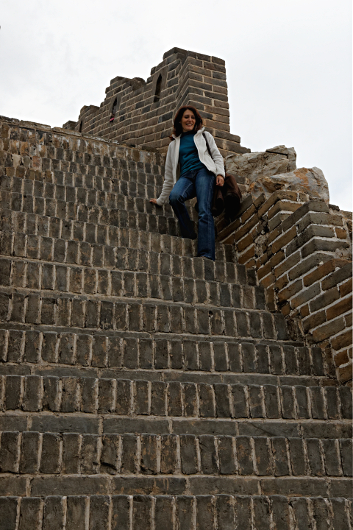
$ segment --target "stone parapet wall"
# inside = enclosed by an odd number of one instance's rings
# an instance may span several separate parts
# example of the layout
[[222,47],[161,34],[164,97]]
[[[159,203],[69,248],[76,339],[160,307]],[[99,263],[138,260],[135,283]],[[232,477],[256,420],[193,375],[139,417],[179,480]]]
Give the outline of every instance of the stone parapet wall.
[[328,205],[321,201],[308,201],[309,197],[302,193],[283,191],[273,193],[267,201],[263,195],[255,199],[248,195],[243,202],[238,218],[226,227],[224,219],[218,221],[219,240],[227,244],[234,244],[239,263],[256,269],[259,281],[266,289],[267,301],[272,310],[280,309],[287,318],[298,321],[307,341],[331,350],[339,379],[344,382],[352,379],[352,351],[351,340],[352,326],[351,235],[350,222],[345,212],[340,212],[337,207]]
[[[149,149],[160,149],[165,150],[169,143],[169,137],[171,133],[173,116],[179,107],[186,104],[194,105],[201,113],[206,129],[212,133],[223,155],[233,152],[243,153],[251,150],[240,146],[240,137],[230,133],[228,99],[225,63],[222,59],[176,48],[174,48],[164,54],[162,62],[151,70],[151,76],[145,81],[140,78],[131,79],[120,77],[112,79],[110,85],[106,90],[106,98],[99,107],[92,105],[82,107],[78,121],[74,127],[78,131],[136,146],[144,146]],[[63,127],[73,128],[73,123],[69,121]]]

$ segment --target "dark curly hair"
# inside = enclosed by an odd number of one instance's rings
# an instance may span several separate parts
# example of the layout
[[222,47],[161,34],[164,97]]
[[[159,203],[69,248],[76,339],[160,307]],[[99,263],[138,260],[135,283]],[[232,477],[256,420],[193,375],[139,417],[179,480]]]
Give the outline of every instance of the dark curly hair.
[[173,123],[174,127],[173,129],[173,133],[176,137],[182,134],[183,130],[182,131],[181,120],[183,115],[186,110],[190,110],[194,115],[196,120],[194,130],[196,132],[200,129],[202,128],[203,121],[201,116],[197,109],[194,107],[190,105],[187,105],[180,107],[176,113]]

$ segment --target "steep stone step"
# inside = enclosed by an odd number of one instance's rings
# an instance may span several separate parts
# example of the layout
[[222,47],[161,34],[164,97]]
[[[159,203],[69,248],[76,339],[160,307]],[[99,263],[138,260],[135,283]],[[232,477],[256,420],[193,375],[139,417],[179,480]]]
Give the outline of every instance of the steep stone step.
[[6,530],[65,530],[84,530],[88,529],[111,530],[162,530],[171,529],[194,530],[198,529],[207,530],[266,530],[270,528],[288,530],[302,530],[310,528],[340,530],[349,530],[350,522],[351,500],[346,500],[340,497],[314,496],[296,496],[291,493],[279,495],[274,495],[269,492],[259,495],[258,490],[252,495],[243,491],[227,495],[193,495],[188,492],[185,496],[172,491],[165,495],[160,495],[156,484],[156,492],[152,495],[129,495],[123,487],[124,494],[119,495],[117,490],[111,492],[106,488],[98,493],[93,481],[89,481],[92,491],[88,487],[81,497],[64,483],[65,494],[56,492],[51,497],[49,492],[40,493],[39,484],[36,480],[31,488],[31,497],[20,497],[18,492],[12,497],[0,497],[0,508]]
[[[122,373],[119,378],[103,378],[72,376],[31,375],[21,376],[14,375],[0,376],[1,392],[1,410],[32,412],[50,411],[54,413],[60,412],[64,414],[81,413],[104,416],[104,421],[122,422],[117,416],[128,416],[136,418],[138,423],[144,422],[144,416],[179,418],[223,418],[304,420],[339,420],[350,419],[352,414],[351,391],[348,387],[321,386],[297,386],[266,384],[240,384],[168,381],[127,380]],[[168,433],[171,424],[166,421],[161,421]],[[135,431],[158,433],[149,428]],[[41,415],[36,415],[37,421],[41,420]],[[189,429],[194,428],[191,421]]]
[[[247,309],[266,309],[265,292],[263,286],[242,286],[235,282],[235,270],[233,266],[233,282],[209,281],[182,276],[171,276],[170,271],[171,260],[169,255],[165,255],[166,259],[161,261],[161,268],[157,259],[151,273],[143,271],[136,272],[113,269],[73,266],[57,263],[46,263],[32,260],[4,258],[0,259],[0,287],[6,287],[18,289],[23,288],[29,289],[32,295],[49,295],[53,292],[109,297],[114,301],[115,297],[158,299],[164,301],[184,302],[188,304],[205,304],[210,306],[242,308]],[[203,272],[203,263],[196,262],[196,268]],[[191,269],[189,276],[195,273]],[[207,258],[197,258],[203,261]]]
[[[15,185],[18,180],[36,180],[61,186],[75,186],[95,189],[105,191],[111,191],[114,180],[122,180],[134,182],[145,185],[163,183],[164,167],[164,157],[158,153],[152,153],[144,151],[133,151],[123,146],[104,145],[103,149],[110,150],[110,155],[84,152],[82,148],[84,143],[81,139],[81,144],[77,150],[68,147],[57,150],[51,145],[46,146],[42,144],[40,148],[40,156],[29,157],[23,152],[29,149],[28,142],[15,141],[11,139],[4,144],[5,149],[1,152],[0,163],[3,169],[3,175],[14,180],[11,182]],[[24,164],[20,164],[18,159],[22,157]]]
[[[68,328],[104,329],[120,331],[175,333],[185,333],[205,335],[225,335],[231,337],[245,337],[286,340],[289,338],[285,319],[282,314],[275,314],[259,309],[235,309],[231,307],[198,304],[192,305],[182,302],[135,299],[113,297],[74,295],[74,297],[60,293],[34,293],[29,289],[16,289],[16,293],[11,287],[0,287],[0,318],[2,322],[38,324]],[[171,298],[170,287],[168,283],[163,286],[166,290],[163,298]]]
[[13,175],[8,175],[4,171],[0,177],[0,191],[11,192],[28,196],[39,197],[50,199],[64,200],[68,202],[84,202],[91,205],[98,204],[102,206],[107,206],[114,203],[118,195],[129,197],[140,197],[146,199],[151,197],[150,193],[161,190],[164,180],[164,168],[155,165],[154,171],[139,170],[139,172],[132,170],[131,171],[122,169],[111,172],[109,176],[88,175],[84,166],[79,167],[75,166],[76,171],[64,172],[37,171],[29,178]]
[[232,476],[277,476],[352,477],[352,438],[336,439],[265,437],[196,435],[116,434],[97,435],[74,433],[42,433],[34,431],[14,432],[1,432],[0,469],[1,473],[11,473],[30,475],[42,474],[79,475],[116,474],[129,475],[170,475],[181,476],[185,475]]
[[[122,228],[110,225],[98,225],[94,223],[79,222],[51,217],[12,211],[8,209],[2,209],[0,216],[1,252],[5,255],[12,255],[49,261],[53,260],[79,263],[82,259],[82,265],[86,265],[90,258],[94,264],[102,264],[103,254],[107,267],[112,267],[111,255],[116,253],[117,259],[125,263],[125,254],[130,251],[141,251],[174,255],[177,259],[192,258],[196,255],[197,242],[189,239],[184,239],[165,233],[152,232],[131,228]],[[234,248],[230,245],[216,244],[216,260],[234,263]],[[245,271],[245,266],[236,264],[238,270]],[[123,256],[119,259],[121,247]],[[221,266],[215,264],[216,269]],[[252,271],[252,278],[256,277]]]
[[44,412],[40,413],[12,411],[8,411],[5,415],[0,416],[0,430],[7,430],[23,432],[29,430],[44,433],[76,433],[97,435],[102,434],[133,434],[140,433],[162,435],[172,434],[201,436],[202,435],[260,437],[264,436],[286,438],[317,438],[321,440],[328,439],[347,439],[351,437],[351,427],[350,420],[314,420],[310,418],[290,421],[278,419],[267,420],[261,419],[227,419],[166,417],[123,417],[125,416],[79,413],[56,413]]
[[[89,223],[93,225],[110,225],[123,228],[126,227],[151,232],[157,232],[163,234],[169,234],[175,236],[179,236],[178,222],[171,212],[167,215],[159,215],[155,213],[141,213],[133,209],[131,210],[111,208],[104,208],[99,206],[87,207],[85,205],[62,201],[50,200],[49,207],[44,208],[42,204],[38,207],[32,205],[32,197],[26,202],[23,195],[6,192],[2,192],[1,205],[4,208],[8,208],[10,204],[10,210],[30,214],[35,214],[63,220],[70,220],[77,221],[81,223]],[[147,200],[144,204],[150,204]]]
[[[87,180],[78,172],[62,178],[62,184],[58,183],[55,176],[49,175],[49,182],[47,173],[40,172],[31,179],[27,179],[15,176],[11,177],[4,174],[0,175],[0,193],[5,197],[7,193],[12,193],[25,196],[26,203],[29,197],[86,204],[91,207],[96,205],[113,208],[119,206],[119,201],[126,197],[130,200],[136,198],[148,200],[157,190],[161,190],[164,179],[162,175],[142,172],[130,179],[128,172],[117,172],[110,178],[95,178]],[[171,210],[168,204],[166,209]]]
[[199,338],[186,334],[171,335],[166,338],[164,334],[155,334],[151,337],[148,333],[109,332],[91,333],[58,331],[54,328],[33,329],[28,326],[21,329],[0,328],[0,369],[3,374],[9,364],[8,374],[13,373],[17,365],[24,376],[31,370],[51,370],[53,376],[55,367],[87,368],[86,375],[99,375],[104,377],[109,373],[118,373],[123,370],[136,371],[136,376],[152,379],[155,371],[155,377],[162,377],[166,370],[178,371],[188,377],[192,377],[195,372],[201,372],[200,377],[229,379],[230,374],[244,374],[250,381],[257,373],[259,381],[267,376],[275,381],[302,379],[304,384],[308,384],[306,377],[310,381],[331,375],[331,367],[322,348],[308,348],[299,343],[287,341],[252,339],[243,340],[220,336]]
[[[27,213],[34,213],[51,217],[70,218],[76,213],[81,221],[88,221],[88,216],[94,218],[105,217],[110,214],[113,218],[115,210],[122,210],[131,214],[148,214],[158,216],[173,217],[173,211],[169,203],[162,206],[157,206],[151,203],[149,198],[158,196],[159,192],[153,186],[152,195],[147,196],[145,188],[139,192],[144,196],[131,196],[121,192],[112,193],[98,192],[94,190],[87,191],[80,188],[63,188],[62,192],[58,193],[55,187],[47,194],[39,193],[32,189],[27,192],[17,192],[12,189],[5,190],[0,187],[0,204],[2,208],[9,208],[14,211],[19,211]],[[197,218],[196,212],[191,203],[185,203],[191,216]],[[33,182],[29,181],[32,186]]]

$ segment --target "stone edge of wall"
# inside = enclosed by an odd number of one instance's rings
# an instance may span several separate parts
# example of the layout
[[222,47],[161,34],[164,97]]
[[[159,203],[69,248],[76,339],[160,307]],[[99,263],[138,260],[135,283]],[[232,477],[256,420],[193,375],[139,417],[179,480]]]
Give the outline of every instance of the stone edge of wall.
[[[21,120],[4,116],[0,116],[0,140],[8,138],[8,128],[33,130],[33,142],[30,137],[27,142],[31,143],[39,143],[35,133],[40,132],[53,135],[52,144],[56,147],[60,147],[60,143],[55,141],[55,137],[68,137],[71,142],[77,142],[78,150],[83,151],[88,144],[92,145],[99,144],[104,154],[104,150],[112,156],[123,151],[125,156],[136,162],[151,163],[158,165],[165,165],[165,154],[153,148],[133,147],[117,141],[96,136],[86,133],[82,133],[60,127],[52,127],[46,124],[42,124],[25,120]],[[41,142],[44,143],[50,141],[48,139]]]
[[255,199],[250,194],[244,198],[237,218],[227,226],[223,216],[217,221],[218,241],[229,244],[234,244],[238,261],[249,268],[254,267],[257,272],[259,282],[265,287],[268,306],[271,311],[281,310],[290,324],[298,325],[307,343],[318,345],[332,355],[338,380],[343,383],[352,384],[352,266],[351,221],[348,217],[348,212],[341,212],[337,207],[318,200],[310,200],[309,196],[300,192],[286,191],[277,191],[267,198],[263,195]]

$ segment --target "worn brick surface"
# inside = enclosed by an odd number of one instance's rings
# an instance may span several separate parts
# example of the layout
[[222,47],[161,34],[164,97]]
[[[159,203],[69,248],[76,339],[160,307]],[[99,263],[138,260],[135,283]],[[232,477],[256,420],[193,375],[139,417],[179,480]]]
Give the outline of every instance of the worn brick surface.
[[[0,345],[0,499],[3,528],[42,530],[46,528],[111,529],[166,528],[255,529],[346,528],[350,506],[349,496],[352,473],[351,444],[351,390],[335,381],[332,359],[351,360],[347,343],[351,284],[344,258],[330,258],[331,247],[316,249],[320,237],[333,242],[343,219],[319,202],[301,205],[298,194],[277,192],[269,200],[244,198],[239,218],[224,229],[228,240],[236,230],[238,246],[216,243],[216,262],[195,257],[196,241],[178,238],[178,228],[169,205],[158,210],[146,200],[157,193],[163,183],[164,159],[159,153],[131,148],[79,134],[4,119],[0,150],[5,153],[5,168],[1,176]],[[195,91],[223,96],[224,65],[208,56],[187,55],[183,68],[183,52],[175,51],[163,59],[170,65],[170,88],[179,74],[185,80],[191,66]],[[324,334],[326,324],[334,323],[332,343],[340,350],[330,352],[327,336],[324,350],[306,341],[298,326],[275,310],[277,289],[282,293],[283,309],[297,307],[309,331]],[[223,99],[213,99],[214,106],[198,100],[199,104],[221,109],[213,117],[224,152],[233,141],[222,128],[229,118]],[[128,100],[145,101],[143,85],[132,88],[128,81],[114,80],[109,99],[120,85],[122,89],[121,110]],[[152,107],[146,136],[163,133],[166,122],[155,125]],[[268,248],[256,238],[268,232]],[[241,253],[245,264],[237,262],[237,251]],[[166,120],[170,111],[159,105]],[[313,254],[305,256],[314,240]],[[346,239],[340,235],[342,253]],[[159,76],[163,63],[152,75]],[[283,215],[285,205],[293,210]],[[287,246],[292,253],[285,259]]]

